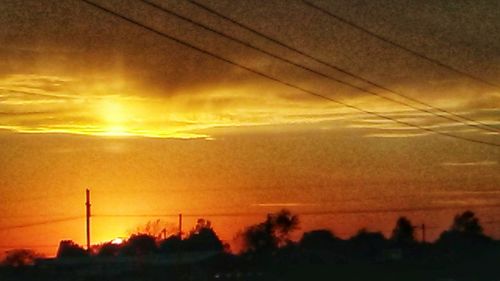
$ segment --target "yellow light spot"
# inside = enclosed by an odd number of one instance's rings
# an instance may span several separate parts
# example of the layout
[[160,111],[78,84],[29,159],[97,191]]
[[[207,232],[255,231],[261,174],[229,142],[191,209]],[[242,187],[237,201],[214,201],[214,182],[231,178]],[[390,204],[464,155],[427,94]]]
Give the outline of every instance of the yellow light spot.
[[107,123],[114,124],[120,124],[126,121],[127,119],[126,113],[123,105],[119,102],[115,100],[111,99],[103,101],[100,107],[102,117]]
[[122,244],[124,241],[122,238],[116,238],[112,240],[111,243],[111,244],[118,245]]
[[125,136],[129,135],[127,128],[128,123],[130,122],[129,117],[130,114],[127,114],[130,109],[127,109],[125,105],[116,98],[110,97],[105,99],[98,105],[97,110],[100,117],[103,122],[103,131],[100,135],[109,136]]

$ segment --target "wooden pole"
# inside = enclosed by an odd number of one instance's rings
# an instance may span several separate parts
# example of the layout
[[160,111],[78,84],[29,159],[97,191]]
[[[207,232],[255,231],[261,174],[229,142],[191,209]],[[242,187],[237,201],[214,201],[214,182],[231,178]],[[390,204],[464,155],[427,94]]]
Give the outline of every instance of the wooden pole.
[[182,238],[182,215],[180,212],[179,217],[179,231],[178,235],[181,240]]
[[88,189],[86,189],[86,231],[86,237],[87,247],[87,251],[90,252],[90,219],[91,213],[90,194],[90,190]]
[[426,228],[424,222],[422,225],[422,242],[425,243],[426,241]]

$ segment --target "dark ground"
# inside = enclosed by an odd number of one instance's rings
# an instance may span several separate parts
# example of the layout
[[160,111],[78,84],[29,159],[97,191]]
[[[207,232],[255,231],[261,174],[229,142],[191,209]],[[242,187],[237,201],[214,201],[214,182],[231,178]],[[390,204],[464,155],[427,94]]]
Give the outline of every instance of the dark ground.
[[170,267],[147,266],[127,272],[121,272],[113,269],[90,272],[83,268],[75,269],[45,269],[33,267],[19,268],[1,268],[0,273],[0,281],[22,281],[26,280],[49,281],[70,280],[74,281],[107,280],[113,281],[182,280],[289,280],[352,280],[423,281],[500,281],[500,260],[493,260],[489,262],[459,262],[443,264],[415,264],[404,262],[331,264],[311,264],[247,267],[243,269],[236,268],[217,271],[202,265],[197,265]]

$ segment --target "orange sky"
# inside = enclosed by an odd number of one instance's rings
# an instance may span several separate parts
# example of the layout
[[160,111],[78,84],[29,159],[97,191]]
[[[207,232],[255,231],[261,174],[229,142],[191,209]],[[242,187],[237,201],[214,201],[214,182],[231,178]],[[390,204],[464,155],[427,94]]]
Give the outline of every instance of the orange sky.
[[[92,189],[93,215],[92,240],[100,242],[126,236],[136,227],[159,214],[199,214],[211,220],[223,239],[229,241],[246,225],[264,219],[264,214],[285,207],[301,214],[302,229],[330,228],[344,237],[365,226],[388,234],[398,215],[407,215],[416,223],[428,223],[431,239],[449,225],[455,213],[471,206],[485,223],[500,215],[500,177],[499,168],[500,150],[496,147],[441,136],[327,102],[221,62],[155,36],[76,1],[8,1],[0,4],[0,251],[14,247],[33,247],[49,256],[54,253],[59,240],[68,238],[84,245],[84,219],[13,229],[9,227],[84,215],[84,189]],[[317,15],[296,3],[284,7],[281,2],[235,4],[231,1],[207,2],[215,8],[336,64],[407,95],[497,128],[500,123],[500,90],[469,79],[414,57]],[[322,5],[428,54],[495,83],[500,84],[499,21],[492,3],[468,4],[434,3],[405,5],[387,0],[384,5],[355,5],[346,0]],[[498,134],[433,116],[324,79],[221,39],[135,3],[110,1],[107,5],[243,64],[352,105],[409,123],[445,133],[499,144]],[[346,77],[290,53],[205,14],[186,3],[164,3],[173,9],[315,68],[327,71],[337,77]],[[499,224],[485,224],[486,233],[500,238]],[[236,213],[262,216],[222,217],[214,215]],[[187,217],[184,225],[187,230],[194,225],[196,217]],[[141,217],[115,217],[106,215],[146,215]],[[166,221],[175,225],[176,217],[164,217]],[[348,77],[356,85],[372,88]],[[415,29],[415,16],[421,21]],[[442,207],[457,209],[435,210]]]

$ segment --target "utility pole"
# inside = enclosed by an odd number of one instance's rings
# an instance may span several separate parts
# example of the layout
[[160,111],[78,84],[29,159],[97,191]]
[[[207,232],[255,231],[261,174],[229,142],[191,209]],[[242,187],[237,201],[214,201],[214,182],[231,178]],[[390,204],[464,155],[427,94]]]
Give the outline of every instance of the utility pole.
[[90,219],[91,213],[90,194],[90,190],[88,189],[86,189],[86,231],[86,237],[87,247],[87,251],[90,252]]
[[424,223],[423,222],[421,226],[422,228],[422,243],[425,243],[426,241],[426,227]]
[[180,212],[179,217],[179,230],[178,235],[181,240],[182,238],[182,215]]

